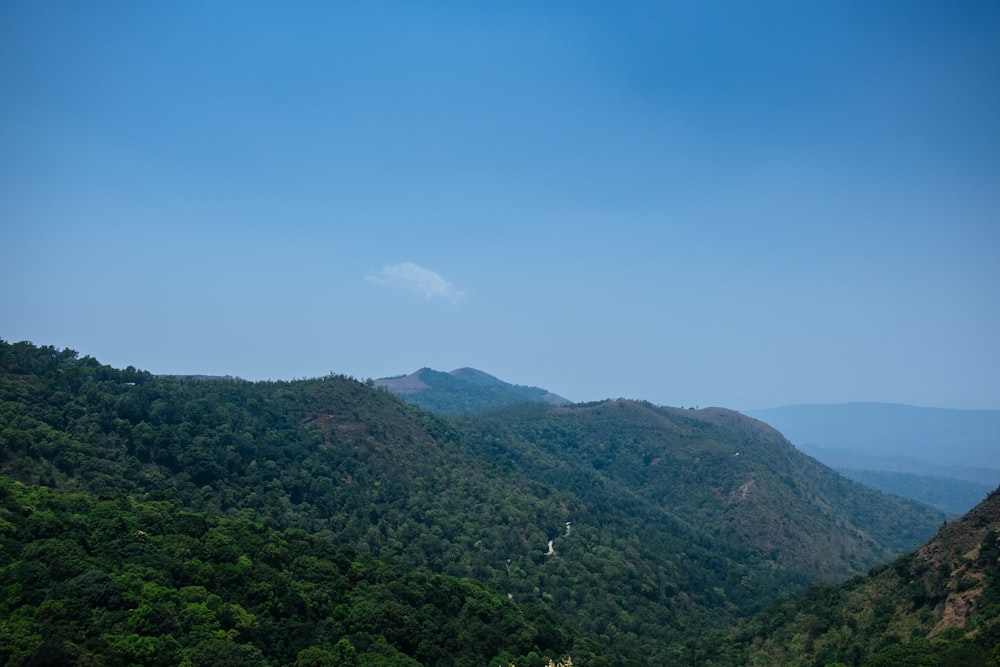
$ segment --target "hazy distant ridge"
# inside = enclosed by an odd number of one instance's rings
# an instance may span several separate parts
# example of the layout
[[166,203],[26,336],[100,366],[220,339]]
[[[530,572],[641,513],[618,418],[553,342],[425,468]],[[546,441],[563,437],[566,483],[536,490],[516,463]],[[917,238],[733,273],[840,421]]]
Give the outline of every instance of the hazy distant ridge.
[[851,478],[878,489],[918,500],[955,513],[961,513],[969,509],[1000,482],[1000,410],[963,410],[878,403],[794,405],[746,413],[774,426],[802,451]]
[[855,451],[878,457],[905,457],[943,466],[980,466],[995,469],[1000,458],[1000,410],[963,410],[878,403],[847,403],[843,404],[793,405],[770,409],[750,411],[746,413],[776,427],[795,445]]

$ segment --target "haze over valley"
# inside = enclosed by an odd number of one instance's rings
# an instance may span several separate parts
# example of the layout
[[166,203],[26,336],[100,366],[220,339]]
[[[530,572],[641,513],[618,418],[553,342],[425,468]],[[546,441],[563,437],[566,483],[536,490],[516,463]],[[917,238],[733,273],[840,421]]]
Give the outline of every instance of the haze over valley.
[[750,415],[772,424],[804,452],[853,479],[882,490],[913,498],[961,515],[977,504],[1000,483],[1000,411],[943,409],[890,404],[848,403],[839,405],[803,405],[748,411]]

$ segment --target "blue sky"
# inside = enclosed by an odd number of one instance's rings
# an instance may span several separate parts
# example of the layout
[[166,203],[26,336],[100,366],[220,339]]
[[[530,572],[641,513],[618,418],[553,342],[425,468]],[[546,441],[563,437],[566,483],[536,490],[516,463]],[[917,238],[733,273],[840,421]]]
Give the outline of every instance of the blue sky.
[[884,401],[948,407],[1000,407],[1000,3],[888,1],[880,2],[343,2],[0,2],[0,337],[71,348],[115,366],[133,365],[157,373],[205,373],[278,380],[340,372],[362,378],[471,365],[516,383],[544,386],[575,401],[628,396],[670,405],[718,405],[748,409],[804,402]]

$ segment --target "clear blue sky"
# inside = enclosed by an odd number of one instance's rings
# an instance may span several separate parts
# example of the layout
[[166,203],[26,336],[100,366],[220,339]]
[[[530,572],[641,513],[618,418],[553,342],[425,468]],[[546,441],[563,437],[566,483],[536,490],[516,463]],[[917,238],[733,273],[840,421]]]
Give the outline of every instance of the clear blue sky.
[[233,374],[250,379],[312,377],[336,371],[362,378],[471,365],[515,383],[544,386],[575,401],[625,396],[671,405],[719,405],[747,409],[803,402],[886,401],[945,407],[1000,408],[1000,2],[984,1],[698,2],[0,2],[0,339],[68,347],[107,363],[163,373]]

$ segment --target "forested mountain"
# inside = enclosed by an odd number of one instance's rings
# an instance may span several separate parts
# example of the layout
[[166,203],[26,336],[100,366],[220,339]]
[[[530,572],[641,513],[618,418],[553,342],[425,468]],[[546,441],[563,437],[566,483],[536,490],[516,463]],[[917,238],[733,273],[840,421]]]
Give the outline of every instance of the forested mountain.
[[[389,568],[420,591],[380,591],[379,604],[408,599],[403,611],[383,612],[384,633],[334,624],[320,636],[308,625],[302,642],[278,655],[250,640],[272,664],[286,664],[306,648],[332,652],[345,638],[369,664],[471,664],[443,656],[451,650],[437,639],[438,626],[405,610],[438,605],[421,581],[434,576],[473,578],[487,587],[469,593],[491,601],[479,620],[504,619],[504,629],[474,653],[515,658],[521,665],[569,651],[577,665],[705,664],[691,640],[763,608],[783,594],[799,591],[818,577],[833,580],[858,573],[925,540],[943,522],[943,513],[874,492],[839,477],[798,452],[767,425],[725,410],[674,410],[626,400],[575,406],[522,405],[454,420],[422,411],[379,388],[341,376],[291,382],[203,381],[158,377],[130,368],[118,371],[68,350],[0,342],[0,472],[22,483],[69,493],[50,502],[84,508],[55,522],[83,535],[93,523],[90,510],[108,502],[121,510],[166,501],[170,512],[198,516],[211,530],[272,530],[270,541],[309,539],[303,549],[346,548],[350,559],[394,559]],[[58,569],[29,582],[38,608],[19,618],[27,630],[47,618],[41,604],[63,600],[61,583],[96,568],[119,586],[142,586],[151,575],[148,562],[117,561],[72,533],[88,570]],[[334,613],[311,599],[328,585],[294,572],[283,589],[291,624]],[[0,580],[16,609],[21,569],[35,539],[10,519],[14,543],[1,565]],[[224,587],[174,575],[148,581],[179,593],[192,584],[264,620],[266,614]],[[212,557],[205,533],[191,534],[191,549],[162,552],[162,569],[181,571]],[[73,619],[83,636],[104,631],[106,617],[89,610]],[[116,617],[141,638],[166,636],[141,624],[133,606]],[[229,548],[211,567],[238,566],[243,553],[256,564],[255,546]],[[167,632],[190,654],[198,642],[183,623]],[[140,519],[124,519],[116,525],[150,534]],[[8,489],[18,510],[32,491]],[[279,578],[289,563],[253,575]],[[330,598],[352,606],[343,586]],[[391,636],[397,623],[406,623],[407,637]],[[217,539],[237,543],[249,538],[235,533]],[[411,636],[423,636],[427,646],[417,651]]]
[[567,399],[541,388],[510,384],[482,371],[470,368],[460,368],[447,373],[424,368],[409,375],[375,380],[375,384],[426,410],[443,414],[455,415],[482,412],[506,406],[524,403],[543,403],[553,405],[565,405],[571,403]]
[[659,407],[643,402],[619,400],[555,408],[523,406],[467,418],[464,423],[477,433],[476,437],[527,477],[577,489],[596,498],[612,494],[653,512],[653,520],[666,520],[662,530],[675,533],[683,526],[712,537],[712,549],[721,552],[741,545],[734,557],[757,574],[778,566],[782,582],[843,578],[861,571],[921,542],[944,520],[945,514],[903,499],[879,493],[841,477],[799,452],[770,426],[733,411],[717,408],[694,410]]
[[934,538],[914,552],[876,568],[866,577],[857,577],[839,586],[814,585],[806,595],[783,603],[749,621],[736,633],[734,645],[719,641],[714,645],[735,647],[731,652],[712,656],[713,665],[754,665],[894,667],[907,666],[942,667],[994,667],[1000,664],[1000,488],[963,517],[942,527]]

